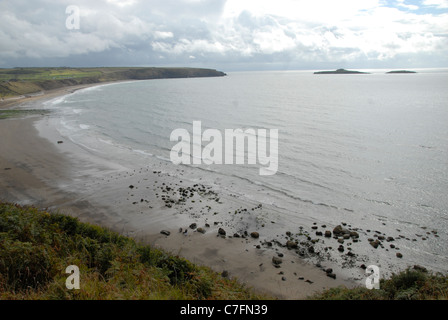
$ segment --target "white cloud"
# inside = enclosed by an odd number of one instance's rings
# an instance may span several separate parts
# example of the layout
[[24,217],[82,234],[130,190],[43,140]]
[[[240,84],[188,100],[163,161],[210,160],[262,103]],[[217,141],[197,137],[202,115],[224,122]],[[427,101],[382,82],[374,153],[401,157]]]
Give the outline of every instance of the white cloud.
[[151,57],[154,61],[191,62],[199,63],[204,57],[218,61],[258,60],[287,59],[297,63],[301,61],[338,63],[342,61],[387,61],[401,55],[433,54],[448,63],[448,13],[439,12],[435,13],[421,12],[418,7],[448,8],[448,0],[425,0],[417,6],[404,0],[393,0],[393,6],[387,6],[384,0],[312,0],[226,0],[154,0],[149,2],[136,0],[102,0],[96,1],[78,0],[81,16],[81,29],[73,32],[65,29],[65,7],[73,1],[55,2],[48,0],[37,0],[32,4],[23,0],[0,2],[0,64],[7,64],[8,59],[52,58],[103,52],[106,57],[112,49],[123,49],[123,64],[127,63],[130,52],[135,55],[141,54],[145,56],[145,64],[151,63]]
[[173,33],[168,31],[154,31],[153,36],[156,39],[164,39],[173,38]]
[[424,0],[423,3],[424,5],[429,6],[433,6],[441,9],[445,9],[448,8],[448,0]]

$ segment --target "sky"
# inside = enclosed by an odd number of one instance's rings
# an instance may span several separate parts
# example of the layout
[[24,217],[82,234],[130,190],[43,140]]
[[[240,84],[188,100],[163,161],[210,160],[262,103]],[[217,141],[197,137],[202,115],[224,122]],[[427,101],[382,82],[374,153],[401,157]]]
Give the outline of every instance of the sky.
[[203,67],[225,71],[264,70],[307,70],[349,68],[365,69],[382,68],[429,68],[448,67],[448,0],[204,0],[28,0],[0,0],[0,67],[33,67],[166,66]]

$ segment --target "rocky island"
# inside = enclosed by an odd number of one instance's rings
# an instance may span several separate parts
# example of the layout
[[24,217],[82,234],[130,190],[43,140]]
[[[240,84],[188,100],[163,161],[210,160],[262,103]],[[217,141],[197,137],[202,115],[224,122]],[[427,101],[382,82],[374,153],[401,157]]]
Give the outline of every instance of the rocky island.
[[315,74],[370,74],[366,72],[354,71],[343,69],[338,69],[334,71],[319,71],[313,73]]
[[392,71],[386,72],[388,74],[398,74],[402,73],[406,74],[411,73],[418,73],[414,71],[402,70],[396,70]]

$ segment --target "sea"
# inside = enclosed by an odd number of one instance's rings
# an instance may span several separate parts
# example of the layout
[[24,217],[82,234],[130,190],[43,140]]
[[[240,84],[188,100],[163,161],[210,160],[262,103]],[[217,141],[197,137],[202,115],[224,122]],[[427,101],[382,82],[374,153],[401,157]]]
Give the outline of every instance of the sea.
[[[312,70],[289,71],[228,72],[226,77],[146,80],[106,84],[83,89],[45,103],[45,108],[51,109],[58,120],[57,128],[61,134],[93,154],[125,166],[134,167],[163,164],[165,169],[189,175],[190,179],[212,185],[221,192],[276,208],[275,216],[288,226],[298,226],[306,220],[335,225],[345,222],[363,229],[384,229],[411,240],[407,246],[410,255],[421,256],[420,261],[446,270],[448,249],[448,69],[418,69],[412,74],[389,74],[379,69],[369,70],[370,74],[316,75]],[[223,133],[229,129],[278,130],[278,150],[271,150],[278,161],[278,168],[271,175],[260,175],[261,163],[227,163],[173,164],[169,154],[177,142],[170,138],[175,129],[184,129],[192,135],[194,121],[201,123],[201,130],[213,129]],[[203,139],[202,148],[209,143]]]

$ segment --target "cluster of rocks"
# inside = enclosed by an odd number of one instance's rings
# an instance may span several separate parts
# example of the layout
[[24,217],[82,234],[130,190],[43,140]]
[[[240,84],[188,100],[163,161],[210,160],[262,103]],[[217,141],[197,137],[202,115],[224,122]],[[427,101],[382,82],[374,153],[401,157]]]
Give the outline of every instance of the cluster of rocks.
[[[219,202],[220,198],[216,195],[218,194],[212,190],[211,191],[211,187],[205,187],[204,185],[196,184],[191,187],[182,187],[174,188],[163,183],[160,187],[162,194],[159,196],[165,202],[165,206],[169,208],[176,204],[186,204],[189,199],[193,204],[196,200],[191,199],[197,194],[206,197],[210,200],[213,200]],[[157,192],[155,196],[159,197]]]
[[[262,209],[262,204],[253,207],[239,208],[231,211],[215,209],[223,214],[225,223],[218,221],[214,222],[217,237],[242,238],[257,240],[255,247],[259,249],[264,248],[271,248],[275,250],[288,250],[294,252],[301,258],[313,261],[318,267],[323,260],[336,262],[339,267],[363,267],[361,254],[358,258],[359,242],[367,243],[366,247],[377,249],[393,250],[397,258],[403,258],[403,254],[399,250],[398,243],[402,244],[399,240],[417,241],[419,239],[426,240],[431,236],[438,237],[437,231],[433,230],[425,233],[416,234],[416,238],[411,239],[400,234],[390,235],[377,231],[352,227],[346,223],[342,222],[334,227],[328,227],[324,224],[315,223],[309,228],[298,227],[298,232],[292,232],[288,231],[270,240],[266,239],[258,227],[264,227],[264,224],[255,226],[253,217],[259,216],[259,212],[253,212]],[[201,206],[192,207],[184,206],[184,211],[178,210],[179,214],[189,210],[191,218],[198,222],[198,218],[205,214],[203,210],[210,213],[215,203],[222,203],[217,193],[210,187],[199,184],[188,186],[168,185],[162,183],[155,189],[157,198],[161,198],[166,207],[170,208],[175,205],[184,205],[190,202],[204,202]],[[196,222],[178,231],[186,234],[189,229],[204,234],[210,226],[207,222],[204,227],[198,227]],[[279,251],[272,259],[272,264],[279,269],[283,261]],[[332,268],[321,268],[329,278],[336,279],[336,274]],[[169,236],[170,232],[162,229],[161,234]],[[129,185],[130,190],[137,188],[133,185]],[[243,224],[239,221],[243,217]],[[147,201],[141,198],[140,202]],[[217,215],[217,211],[212,214]]]

